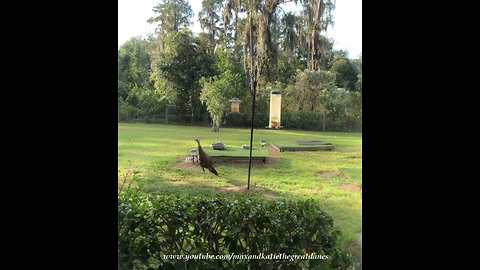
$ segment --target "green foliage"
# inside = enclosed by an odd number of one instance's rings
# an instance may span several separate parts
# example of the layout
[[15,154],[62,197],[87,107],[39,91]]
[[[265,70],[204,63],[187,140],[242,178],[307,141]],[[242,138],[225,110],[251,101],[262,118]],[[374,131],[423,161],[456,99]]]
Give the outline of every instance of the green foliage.
[[[129,166],[128,164],[128,169],[124,172],[123,172],[119,170],[118,172],[123,174],[121,178],[118,178],[118,191],[119,193],[123,191],[129,191],[133,183],[136,183],[136,190],[138,191],[144,187],[144,183],[141,180],[139,174],[140,176],[140,171],[138,170],[132,169],[132,164],[134,163],[130,160],[128,160]],[[128,185],[126,187],[126,185],[128,181]]]
[[150,57],[147,51],[147,41],[137,38],[132,38],[120,47],[118,53],[118,94],[121,99],[128,102],[133,106],[137,106],[136,102],[135,91],[145,91],[153,89],[149,79],[150,75]]
[[290,84],[294,80],[298,70],[302,70],[306,69],[306,62],[300,58],[293,54],[289,53],[281,53],[278,58],[278,81],[284,84]]
[[[250,81],[250,57],[253,52],[254,65],[257,69],[257,91],[254,127],[264,127],[268,121],[270,88],[282,90],[282,115],[299,111],[323,113],[321,126],[328,130],[342,130],[351,119],[361,118],[361,96],[351,96],[335,101],[327,92],[339,87],[351,91],[362,91],[361,58],[349,61],[347,51],[332,51],[333,41],[318,33],[334,21],[331,12],[335,7],[332,1],[314,0],[295,2],[303,11],[298,14],[289,13],[282,15],[279,8],[283,1],[275,0],[267,1],[203,0],[200,20],[206,32],[196,36],[188,29],[193,12],[187,1],[167,0],[152,7],[157,16],[148,21],[158,25],[158,36],[147,39],[133,38],[121,46],[118,53],[118,90],[121,120],[170,123],[213,123],[215,131],[220,125],[233,126],[250,126],[252,102],[251,92],[245,91]],[[243,100],[241,110],[245,115],[234,117],[227,114],[230,103],[223,103],[235,96]],[[288,126],[317,127],[316,119],[307,117],[316,123],[300,123],[289,123]],[[252,24],[253,40],[249,39],[250,19]],[[254,51],[250,52],[250,43],[254,44]],[[299,71],[308,68],[311,72]],[[203,88],[204,98],[200,97]]]
[[125,102],[121,102],[119,108],[119,115],[121,120],[127,121],[127,122],[132,120],[137,119],[139,110],[135,107]]
[[290,86],[285,89],[283,97],[284,106],[290,111],[307,111],[311,112],[320,111],[324,112],[326,109],[324,99],[325,93],[334,89],[335,75],[328,71],[324,71],[320,70],[316,71],[305,70],[303,71],[298,71],[296,77],[295,84]]
[[339,115],[335,116],[335,114],[327,114],[325,115],[321,112],[288,111],[286,112],[282,112],[281,120],[281,124],[287,129],[313,130],[322,131],[347,132],[362,132],[362,120],[356,117],[343,116]]
[[356,91],[356,84],[358,80],[358,73],[357,69],[348,58],[344,57],[338,57],[333,60],[332,66],[330,70],[336,75],[336,80],[335,82],[337,87],[346,89],[352,91]]
[[237,61],[234,60],[230,52],[220,47],[215,54],[215,63],[217,70],[222,74],[211,77],[202,77],[199,82],[202,87],[202,91],[200,97],[201,102],[206,104],[207,110],[209,112],[213,122],[213,130],[218,132],[224,116],[230,111],[230,105],[229,100],[236,97],[242,100],[246,97],[245,87],[245,83],[243,75]]
[[[134,192],[121,192],[118,197],[118,255],[121,269],[146,269],[150,267],[154,269],[171,266],[189,269],[340,269],[346,269],[352,265],[353,260],[350,254],[337,246],[341,232],[334,227],[333,219],[319,207],[319,202],[314,200],[291,201],[287,200],[276,201],[252,199],[239,196],[232,198],[222,197],[206,198],[179,196],[151,196]],[[245,259],[227,260],[171,260],[162,255],[191,255],[207,253],[211,255],[230,254],[259,255],[279,254],[294,255],[312,254],[327,255],[329,259],[317,260],[249,260]]]
[[147,21],[152,24],[157,24],[157,31],[162,38],[168,36],[171,32],[178,31],[188,27],[191,23],[190,18],[193,17],[193,12],[187,0],[165,0],[158,4],[151,10],[159,15],[152,17]]
[[[165,40],[165,47],[154,64],[154,69],[157,89],[165,95],[173,104],[173,109],[175,113],[179,114],[182,119],[187,122],[193,122],[201,111],[199,96],[200,89],[198,84],[199,74],[199,66],[197,61],[198,55],[193,34],[190,30],[185,29],[179,32],[172,32]],[[162,91],[161,85],[165,87]]]
[[202,0],[202,9],[198,15],[198,19],[202,29],[206,29],[209,37],[210,42],[214,45],[216,40],[217,40],[222,32],[222,29],[220,28],[220,24],[223,20],[221,16],[220,12],[223,6],[222,7],[223,0]]
[[243,86],[243,79],[240,74],[233,74],[229,69],[220,75],[208,79],[203,77],[200,81],[200,83],[203,87],[200,99],[207,104],[207,109],[214,123],[214,130],[218,132],[224,115],[229,112],[230,105],[229,100],[234,97],[242,99],[245,94]]

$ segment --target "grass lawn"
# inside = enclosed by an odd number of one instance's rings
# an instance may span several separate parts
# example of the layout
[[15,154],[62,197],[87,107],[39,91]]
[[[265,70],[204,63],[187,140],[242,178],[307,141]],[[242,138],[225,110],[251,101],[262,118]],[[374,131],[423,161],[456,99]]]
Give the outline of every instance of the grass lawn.
[[[194,139],[199,138],[203,148],[210,152],[223,152],[211,150],[211,144],[221,141],[236,155],[249,154],[249,150],[241,149],[242,145],[250,143],[250,129],[223,128],[217,133],[211,132],[211,127],[197,127],[153,124],[119,123],[118,130],[118,171],[119,181],[131,179],[132,172],[136,169],[138,177],[144,185],[142,189],[148,193],[159,194],[170,194],[179,193],[190,196],[210,196],[221,193],[228,196],[235,195],[273,199],[280,199],[284,198],[294,200],[312,198],[318,200],[321,205],[332,217],[335,223],[342,232],[342,244],[359,257],[359,248],[357,241],[362,230],[362,133],[319,132],[290,130],[276,130],[258,129],[254,130],[253,151],[268,156],[266,163],[252,163],[250,190],[246,189],[248,173],[248,163],[218,163],[215,167],[220,176],[209,173],[203,174],[201,167],[185,161],[190,149],[197,149],[197,144]],[[296,143],[297,140],[313,140],[332,143],[335,149],[329,151],[276,152],[269,146],[271,142],[287,144]],[[266,140],[266,147],[262,149],[259,140]]]

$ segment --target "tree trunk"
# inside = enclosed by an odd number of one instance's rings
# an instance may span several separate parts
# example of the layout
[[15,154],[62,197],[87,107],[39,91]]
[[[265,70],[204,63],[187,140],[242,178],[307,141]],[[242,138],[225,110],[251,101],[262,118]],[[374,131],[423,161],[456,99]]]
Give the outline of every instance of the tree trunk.
[[325,113],[323,113],[322,123],[323,127],[323,132],[325,132]]
[[237,46],[238,32],[237,22],[238,20],[238,11],[235,7],[235,12],[234,27],[234,31],[235,31],[233,44],[234,50],[234,57],[235,59],[239,59]]
[[166,110],[165,111],[165,124],[168,124],[168,104],[165,105],[166,109],[165,107]]
[[194,122],[194,96],[193,89],[190,97],[191,116],[191,124],[195,123]]

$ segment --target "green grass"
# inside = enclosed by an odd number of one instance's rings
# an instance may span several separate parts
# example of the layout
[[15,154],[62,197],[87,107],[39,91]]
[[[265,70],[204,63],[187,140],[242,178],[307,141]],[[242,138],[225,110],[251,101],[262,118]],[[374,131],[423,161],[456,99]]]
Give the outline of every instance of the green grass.
[[[238,196],[259,197],[267,199],[285,198],[295,200],[312,198],[318,200],[321,205],[333,218],[337,227],[342,231],[342,244],[358,253],[358,247],[355,242],[362,230],[362,133],[315,132],[309,131],[254,129],[253,155],[262,153],[267,148],[262,149],[259,140],[266,140],[266,147],[272,143],[295,144],[297,140],[314,140],[332,143],[335,147],[330,151],[272,152],[267,159],[267,164],[252,164],[250,184],[250,189],[246,190],[248,171],[248,163],[239,164],[225,163],[215,164],[220,177],[207,172],[204,176],[201,168],[185,162],[185,158],[189,155],[189,150],[198,148],[194,139],[199,138],[203,147],[210,154],[223,152],[235,155],[248,155],[250,151],[240,148],[244,144],[250,144],[250,129],[221,128],[219,133],[212,132],[210,127],[177,126],[173,125],[147,124],[119,123],[118,132],[118,157],[119,181],[131,178],[134,169],[140,172],[136,175],[143,184],[142,190],[154,194],[171,194],[178,193],[194,196],[214,196],[219,193]],[[212,144],[220,141],[228,146],[226,151],[211,150]]]

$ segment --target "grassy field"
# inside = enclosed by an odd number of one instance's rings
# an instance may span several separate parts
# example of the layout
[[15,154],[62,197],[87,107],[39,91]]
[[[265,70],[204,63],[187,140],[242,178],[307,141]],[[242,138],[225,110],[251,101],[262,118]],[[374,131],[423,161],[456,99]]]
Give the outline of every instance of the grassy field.
[[[359,257],[359,246],[357,242],[362,230],[362,133],[313,132],[309,131],[255,129],[253,143],[254,149],[262,149],[258,140],[266,140],[266,147],[270,152],[266,163],[252,164],[250,189],[246,190],[248,171],[248,163],[237,164],[227,163],[215,165],[220,177],[208,173],[204,175],[200,166],[185,161],[190,149],[197,149],[197,143],[193,140],[198,137],[203,147],[211,149],[211,144],[220,141],[228,146],[241,148],[242,144],[250,144],[250,129],[221,128],[219,133],[211,132],[211,127],[200,127],[148,124],[118,123],[118,157],[119,181],[132,179],[133,170],[141,181],[143,191],[155,194],[171,194],[178,193],[195,196],[210,196],[220,193],[227,195],[258,197],[269,199],[279,199],[284,198],[293,200],[313,198],[318,200],[325,211],[329,213],[342,233],[342,244]],[[298,140],[306,140],[330,142],[335,146],[333,151],[276,152],[269,146],[271,142],[289,144]]]

